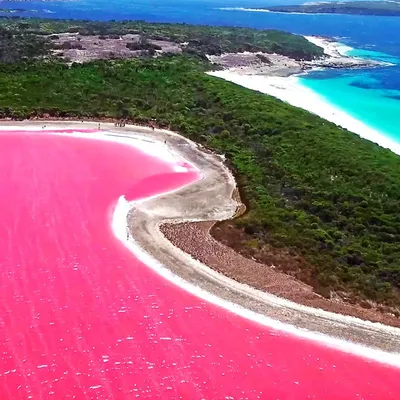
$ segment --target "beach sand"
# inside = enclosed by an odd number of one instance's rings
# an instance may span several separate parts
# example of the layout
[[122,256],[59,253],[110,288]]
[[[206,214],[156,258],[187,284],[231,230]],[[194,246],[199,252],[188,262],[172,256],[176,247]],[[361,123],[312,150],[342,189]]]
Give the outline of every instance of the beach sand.
[[308,41],[324,49],[324,53],[332,57],[337,57],[348,56],[348,54],[353,48],[338,42],[333,41],[323,37],[315,36],[304,36]]
[[[237,68],[211,72],[210,75],[230,81],[241,86],[273,96],[296,107],[299,107],[315,114],[331,122],[381,146],[387,148],[400,155],[400,144],[389,139],[375,129],[370,127],[365,123],[350,115],[346,111],[339,108],[332,104],[325,98],[312,90],[301,84],[300,78],[296,75],[286,76],[269,76],[266,74],[262,75],[257,72],[252,73],[251,69],[246,69],[240,72]],[[324,48],[324,52],[332,59],[339,59],[344,57],[351,60],[351,57],[346,57],[346,55],[352,48],[324,38],[306,36],[307,40],[319,46]]]

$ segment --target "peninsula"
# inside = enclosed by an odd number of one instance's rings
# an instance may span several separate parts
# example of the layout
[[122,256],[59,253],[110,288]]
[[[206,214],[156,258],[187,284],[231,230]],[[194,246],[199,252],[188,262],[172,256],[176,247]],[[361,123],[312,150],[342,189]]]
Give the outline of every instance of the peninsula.
[[386,16],[400,16],[400,2],[395,0],[390,1],[369,1],[331,2],[309,2],[298,5],[291,5],[273,6],[262,8],[262,10],[267,10],[273,12],[292,13],[317,14],[342,14],[363,15]]

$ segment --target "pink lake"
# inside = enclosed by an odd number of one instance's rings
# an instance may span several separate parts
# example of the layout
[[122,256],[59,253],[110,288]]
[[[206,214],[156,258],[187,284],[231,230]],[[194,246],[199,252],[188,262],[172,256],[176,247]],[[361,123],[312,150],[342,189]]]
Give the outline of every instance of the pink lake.
[[19,131],[0,133],[0,222],[0,400],[35,399],[263,399],[283,400],[398,399],[400,391],[400,374],[398,369],[341,352],[307,340],[254,323],[204,301],[165,280],[135,258],[115,237],[111,229],[111,216],[118,198],[125,194],[129,200],[175,189],[198,179],[196,171],[175,173],[173,166],[126,145],[97,140]]

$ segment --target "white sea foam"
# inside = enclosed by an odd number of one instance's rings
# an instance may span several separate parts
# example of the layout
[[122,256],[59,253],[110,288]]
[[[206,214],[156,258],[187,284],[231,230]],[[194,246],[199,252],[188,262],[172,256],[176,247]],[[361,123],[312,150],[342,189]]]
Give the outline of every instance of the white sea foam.
[[300,15],[304,15],[302,16],[309,15],[325,15],[327,14],[315,12],[316,13],[293,12],[289,12],[291,13],[280,11],[276,11],[264,9],[251,8],[239,7],[219,7],[221,8],[216,8],[216,10],[225,11],[238,11],[247,12],[266,13],[281,14]]
[[270,13],[271,11],[264,9],[258,9],[239,7],[224,7],[220,8],[216,8],[219,10],[224,11],[237,11],[254,12],[261,12]]

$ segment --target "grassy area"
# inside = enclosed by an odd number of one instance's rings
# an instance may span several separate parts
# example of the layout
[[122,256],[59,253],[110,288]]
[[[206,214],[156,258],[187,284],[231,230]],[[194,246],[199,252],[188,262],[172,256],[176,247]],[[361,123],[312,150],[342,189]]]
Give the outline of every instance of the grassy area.
[[400,157],[303,110],[297,109],[272,98],[206,75],[209,65],[197,58],[183,55],[151,59],[100,61],[88,64],[67,66],[57,62],[24,63],[3,65],[0,69],[0,116],[22,118],[48,113],[53,116],[87,116],[128,118],[133,121],[144,123],[155,117],[161,126],[167,126],[228,156],[237,172],[238,180],[250,205],[250,211],[234,223],[245,228],[253,246],[267,244],[271,246],[289,248],[291,253],[301,255],[312,265],[313,274],[320,285],[352,293],[360,299],[371,299],[394,306],[400,306]]

